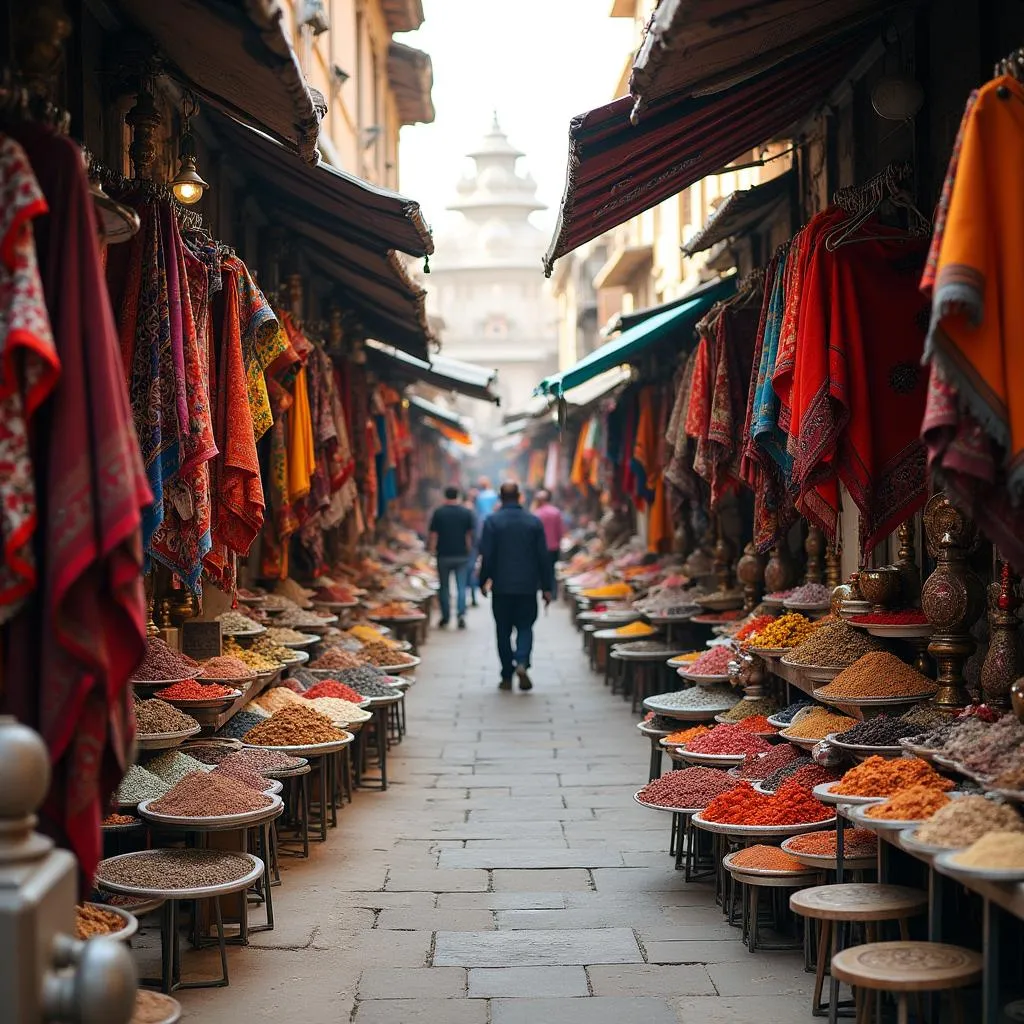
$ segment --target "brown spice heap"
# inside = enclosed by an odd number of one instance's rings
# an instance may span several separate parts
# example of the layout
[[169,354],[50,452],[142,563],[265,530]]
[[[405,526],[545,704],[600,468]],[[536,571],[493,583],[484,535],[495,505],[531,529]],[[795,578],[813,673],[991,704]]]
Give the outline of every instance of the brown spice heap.
[[283,708],[275,713],[268,719],[247,732],[244,738],[246,743],[265,746],[306,746],[346,739],[346,734],[334,726],[328,717],[303,704]]
[[252,676],[253,671],[244,661],[232,655],[221,655],[202,662],[198,671],[198,676],[203,679],[231,679],[248,678]]
[[397,651],[390,645],[379,642],[373,642],[365,645],[361,650],[357,652],[360,664],[371,664],[381,666],[398,666],[412,663],[413,659],[405,652]]
[[178,1003],[168,996],[140,988],[137,993],[133,1015],[129,1024],[163,1024],[177,1012]]
[[938,790],[927,786],[919,785],[899,792],[882,803],[869,806],[864,812],[867,817],[895,820],[923,820],[929,818],[939,810],[950,802],[950,798]]
[[1013,807],[976,795],[969,795],[953,801],[941,809],[928,821],[918,827],[915,838],[923,843],[950,848],[968,846],[989,832],[1024,832],[1024,822]]
[[800,739],[821,739],[832,733],[844,731],[856,724],[854,720],[844,715],[821,708],[813,708],[788,726],[784,733],[784,737],[792,737]]
[[832,698],[850,697],[855,698],[925,696],[934,693],[937,688],[934,682],[912,668],[895,656],[885,651],[875,651],[866,654],[840,673],[826,686],[816,691],[816,695]]
[[334,669],[355,668],[362,664],[361,660],[355,653],[336,647],[331,647],[324,651],[315,661],[311,662],[309,667],[313,669]]
[[289,770],[303,765],[302,759],[273,750],[242,749],[231,753],[220,759],[221,764],[242,765],[260,772]]
[[106,827],[134,825],[139,824],[140,819],[131,815],[125,815],[117,813],[111,813],[102,820],[101,825]]
[[288,706],[302,704],[304,699],[287,687],[279,686],[270,689],[256,698],[253,703],[271,713]]
[[219,769],[211,773],[197,772],[185,777],[164,796],[149,806],[152,811],[162,814],[185,817],[217,817],[254,811],[269,806],[273,801],[261,792],[257,792],[236,779],[216,774]]
[[736,868],[788,872],[807,872],[807,868],[801,861],[775,846],[758,844],[736,851],[732,856],[730,864]]
[[195,675],[199,667],[193,659],[172,649],[159,637],[150,637],[147,642],[147,649],[143,660],[132,675],[132,680],[147,681],[160,681],[190,678]]
[[214,778],[230,778],[241,783],[247,787],[256,791],[262,793],[268,788],[269,782],[259,771],[252,767],[236,762],[225,762],[218,766],[210,775]]
[[252,860],[239,854],[209,850],[175,849],[145,851],[120,860],[116,859],[102,861],[97,868],[96,877],[100,886],[104,882],[135,887],[149,891],[188,889],[224,884],[245,877],[252,869]]
[[[788,839],[785,844],[790,851],[797,853],[833,857],[837,856],[837,832],[833,830],[805,834]],[[872,830],[848,827],[844,832],[844,858],[851,859],[874,857],[877,852],[877,837]]]
[[162,700],[155,698],[143,701],[136,701],[134,707],[138,733],[142,735],[182,732],[196,728],[199,723],[191,716],[179,710]]
[[121,930],[125,925],[125,918],[111,911],[105,910],[92,904],[82,904],[75,907],[76,913],[75,931],[77,940],[84,940],[97,936],[108,935]]
[[787,661],[802,665],[833,668],[850,666],[865,654],[879,650],[879,645],[866,633],[839,619],[827,620],[787,654]]
[[924,760],[917,758],[901,758],[887,759],[877,756],[871,756],[845,773],[841,781],[832,787],[832,792],[843,795],[869,797],[886,797],[915,786],[923,786],[940,791],[947,791],[953,789],[953,783],[940,775]]

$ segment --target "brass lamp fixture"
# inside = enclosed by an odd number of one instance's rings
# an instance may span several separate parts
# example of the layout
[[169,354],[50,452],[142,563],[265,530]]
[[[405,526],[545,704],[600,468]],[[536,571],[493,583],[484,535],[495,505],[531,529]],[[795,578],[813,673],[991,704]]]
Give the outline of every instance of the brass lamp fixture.
[[191,120],[199,111],[198,102],[190,92],[186,92],[183,101],[182,115],[183,119],[183,130],[179,153],[179,167],[170,184],[173,192],[178,201],[186,205],[192,205],[199,201],[209,186],[197,172],[197,158],[194,138],[190,126]]

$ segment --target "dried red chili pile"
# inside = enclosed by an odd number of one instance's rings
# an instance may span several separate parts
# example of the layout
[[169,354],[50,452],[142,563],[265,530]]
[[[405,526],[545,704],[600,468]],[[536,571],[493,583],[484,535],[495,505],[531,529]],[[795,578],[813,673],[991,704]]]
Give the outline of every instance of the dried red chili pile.
[[704,767],[691,767],[686,769],[670,772],[651,782],[639,792],[638,798],[641,802],[661,806],[685,808],[703,808],[716,797],[738,786],[738,781],[722,770]]
[[324,602],[332,602],[347,603],[356,600],[354,593],[346,587],[335,585],[332,586],[321,587],[316,590],[313,600]]
[[329,697],[342,699],[355,703],[361,703],[365,698],[350,686],[333,679],[329,679],[319,682],[301,695],[311,700],[322,697]]
[[745,730],[739,725],[723,725],[718,726],[687,744],[687,750],[697,753],[708,754],[754,754],[771,751],[771,744],[761,738]]
[[800,756],[799,751],[790,744],[775,745],[767,754],[749,756],[739,769],[740,778],[757,781],[766,779],[777,770]]
[[706,820],[724,824],[732,824],[748,826],[783,826],[824,820],[833,817],[833,810],[814,798],[806,788],[790,780],[783,785],[776,794],[768,795],[756,792],[748,782],[742,781],[733,789],[717,797],[703,810],[702,815]]
[[734,635],[734,639],[738,641],[746,640],[762,628],[768,625],[774,618],[769,615],[760,615],[755,617],[737,631]]
[[919,609],[905,609],[901,610],[866,614],[853,617],[849,620],[852,624],[866,625],[924,625],[929,621],[923,611]]
[[201,684],[193,679],[176,683],[155,692],[155,696],[168,701],[190,701],[209,700],[221,698],[237,692],[233,688],[215,683]]
[[811,763],[803,766],[791,775],[787,781],[791,781],[803,786],[808,789],[812,789],[816,786],[824,783],[837,781],[840,777],[838,773],[819,765]]
[[767,717],[763,715],[753,715],[740,720],[737,726],[740,730],[753,733],[767,733],[774,734],[780,731],[768,722]]

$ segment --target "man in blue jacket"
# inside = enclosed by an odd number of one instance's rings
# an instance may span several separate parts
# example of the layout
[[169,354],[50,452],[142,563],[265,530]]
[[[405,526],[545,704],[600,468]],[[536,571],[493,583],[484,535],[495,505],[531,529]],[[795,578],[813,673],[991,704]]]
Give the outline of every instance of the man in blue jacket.
[[[518,484],[509,481],[500,487],[500,505],[484,522],[480,545],[481,558],[480,581],[482,593],[492,593],[492,610],[496,626],[498,652],[501,663],[501,690],[511,690],[513,674],[518,677],[521,691],[533,689],[529,671],[533,639],[533,627],[538,615],[537,592],[542,592],[545,605],[550,603],[553,586],[552,568],[542,522],[522,507]],[[513,630],[516,634],[514,653],[512,638]]]

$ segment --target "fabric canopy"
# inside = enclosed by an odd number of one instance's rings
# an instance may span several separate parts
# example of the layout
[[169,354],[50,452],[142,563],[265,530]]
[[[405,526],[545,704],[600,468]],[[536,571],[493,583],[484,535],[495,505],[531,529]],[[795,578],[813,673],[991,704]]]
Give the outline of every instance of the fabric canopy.
[[866,45],[866,36],[832,43],[713,96],[664,100],[652,105],[638,126],[630,124],[631,98],[626,96],[571,120],[567,183],[554,236],[544,259],[545,272],[550,275],[555,259],[629,220],[726,165],[759,144],[782,134],[825,98],[851,70]]
[[805,52],[814,50],[845,34],[893,12],[900,4],[877,0],[731,0],[660,0],[632,68],[629,89],[638,115],[665,97],[683,98],[720,91]]
[[409,395],[408,400],[411,410],[419,414],[425,423],[436,428],[448,439],[464,445],[472,445],[472,439],[470,431],[471,421],[417,395]]
[[749,232],[787,201],[795,184],[795,175],[793,171],[787,172],[764,183],[747,189],[733,192],[720,204],[703,228],[681,247],[686,256],[709,249],[721,241]]
[[420,381],[441,389],[454,392],[479,400],[500,404],[500,396],[490,389],[497,377],[497,371],[473,364],[440,356],[431,355],[428,361],[417,359],[399,350],[375,340],[368,340],[368,357],[385,373],[393,374],[407,381]]
[[563,398],[571,390],[616,367],[634,360],[653,344],[673,336],[688,340],[693,328],[714,303],[731,295],[735,289],[735,277],[720,281],[715,289],[703,289],[701,294],[678,306],[650,318],[597,349],[565,372],[544,379],[536,389],[537,393]]
[[266,131],[277,141],[311,165],[320,161],[317,148],[320,120],[313,94],[307,85],[282,24],[284,12],[279,0],[163,0],[141,3],[121,0],[119,7],[126,19],[151,38],[171,64],[168,71],[216,108]]
[[611,336],[617,333],[626,331],[660,314],[676,309],[680,306],[693,300],[702,297],[705,293],[712,292],[717,295],[723,278],[715,277],[715,279],[695,289],[681,297],[662,304],[635,311],[616,314],[601,332],[606,336]]

